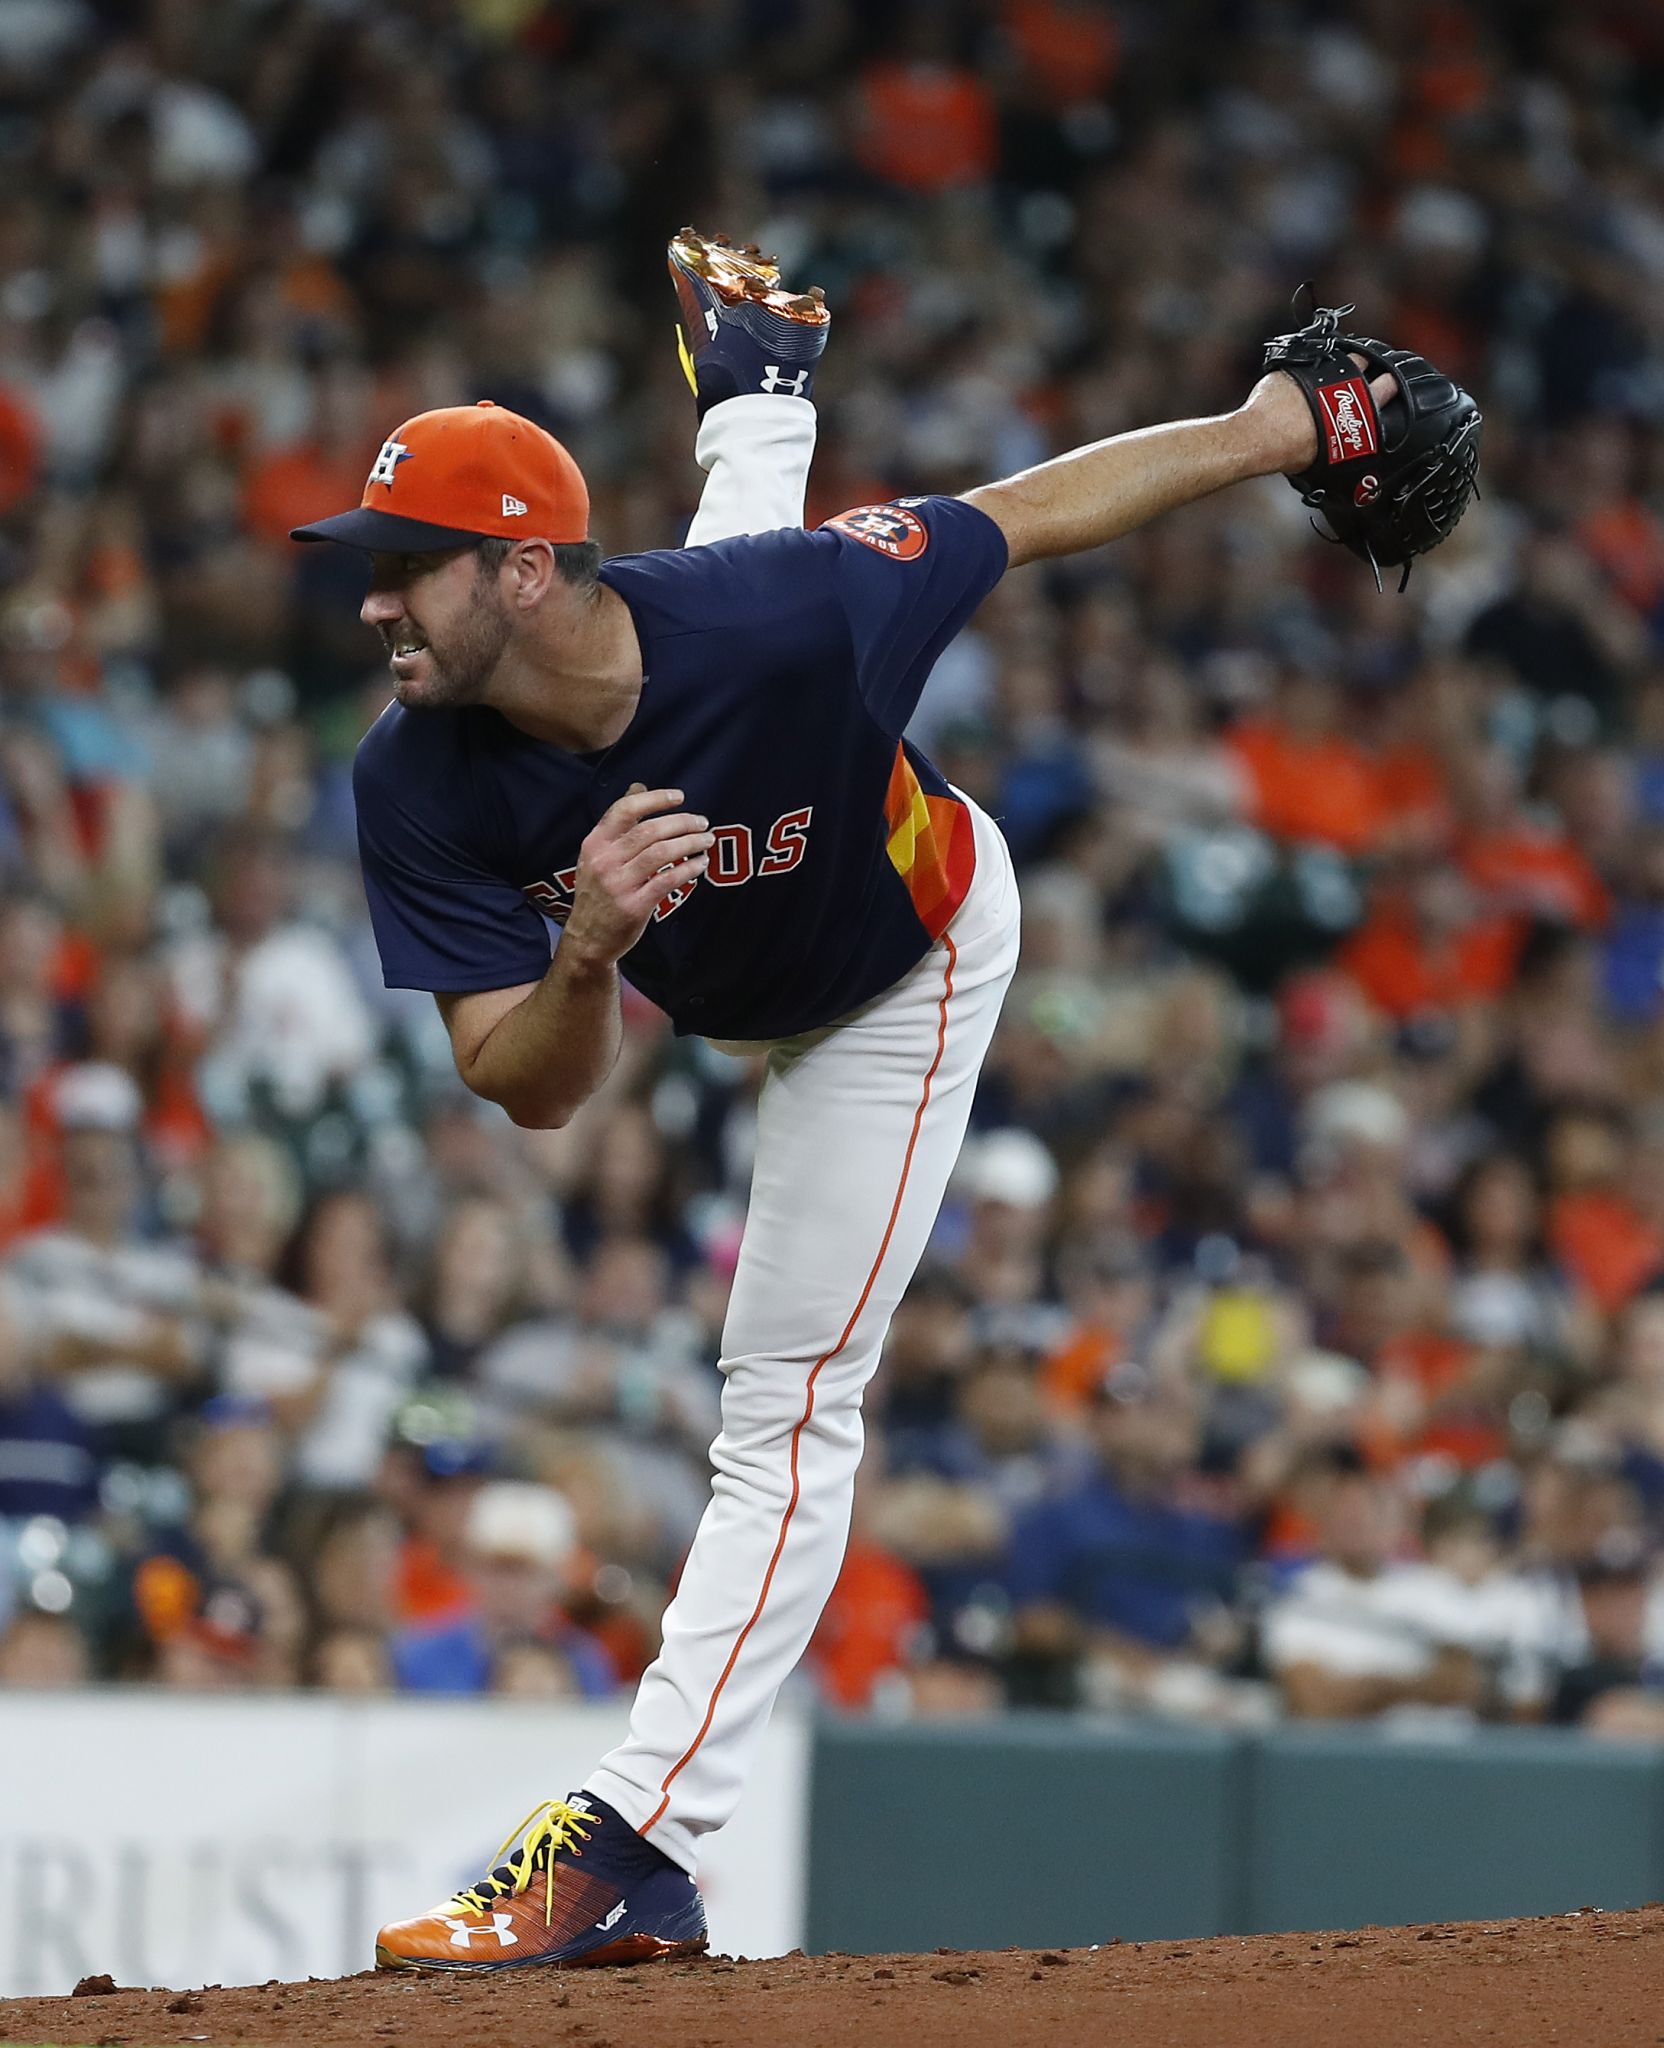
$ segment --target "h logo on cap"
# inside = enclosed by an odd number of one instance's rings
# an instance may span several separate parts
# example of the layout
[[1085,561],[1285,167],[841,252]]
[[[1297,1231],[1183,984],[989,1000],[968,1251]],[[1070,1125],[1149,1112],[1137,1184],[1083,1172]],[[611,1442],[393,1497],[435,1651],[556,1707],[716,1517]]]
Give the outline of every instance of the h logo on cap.
[[370,484],[380,483],[390,487],[394,484],[396,465],[410,456],[411,450],[390,437],[383,445],[366,481]]

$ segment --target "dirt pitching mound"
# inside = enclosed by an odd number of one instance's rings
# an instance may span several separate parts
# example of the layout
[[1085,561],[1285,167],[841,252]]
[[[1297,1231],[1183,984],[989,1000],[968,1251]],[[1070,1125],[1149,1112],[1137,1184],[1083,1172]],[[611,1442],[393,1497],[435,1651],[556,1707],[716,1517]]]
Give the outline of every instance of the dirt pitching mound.
[[521,1970],[483,1979],[377,1976],[189,1992],[115,1990],[93,1978],[78,1997],[0,2001],[0,2043],[306,2043],[312,2048],[395,2040],[412,2048],[496,2048],[515,2040],[550,2048],[778,2048],[964,2048],[968,2038],[1012,2044],[1108,2041],[1121,2048],[1445,2048],[1505,2043],[1507,2048],[1625,2048],[1664,2040],[1664,1906],[1625,1912],[1584,1911],[1551,1919],[1025,1952],[730,1960],[722,1958],[614,1971]]

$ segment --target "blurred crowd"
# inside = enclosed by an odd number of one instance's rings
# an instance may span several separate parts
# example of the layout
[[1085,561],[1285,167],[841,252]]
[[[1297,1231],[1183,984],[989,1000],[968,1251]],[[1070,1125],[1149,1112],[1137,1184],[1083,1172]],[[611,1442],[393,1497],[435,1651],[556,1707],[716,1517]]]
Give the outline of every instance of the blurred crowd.
[[289,526],[355,501],[379,441],[412,411],[486,395],[547,423],[585,464],[608,551],[677,544],[699,489],[661,252],[683,220],[760,238],[834,306],[810,519],[905,491],[956,490],[1116,430],[1237,403],[1300,283],[1468,381],[1485,407],[1484,501],[1398,597],[1326,544],[1280,481],[1236,490],[1101,553],[1010,577],[938,665],[914,734],[1005,826],[1025,882],[1025,949],[959,1175],[875,1387],[853,1543],[800,1686],[847,1710],[981,1713],[1008,1703],[1254,1722],[1279,1713],[1545,1720],[1664,1738],[1664,17],[1646,0],[8,0],[0,23],[0,1681],[603,1695],[639,1674],[706,1493],[721,1322],[744,1214],[758,1067],[670,1032],[637,1001],[613,1082],[565,1131],[528,1134],[460,1089],[432,1003],[381,989],[355,865],[349,757],[388,689],[346,552],[292,547]]

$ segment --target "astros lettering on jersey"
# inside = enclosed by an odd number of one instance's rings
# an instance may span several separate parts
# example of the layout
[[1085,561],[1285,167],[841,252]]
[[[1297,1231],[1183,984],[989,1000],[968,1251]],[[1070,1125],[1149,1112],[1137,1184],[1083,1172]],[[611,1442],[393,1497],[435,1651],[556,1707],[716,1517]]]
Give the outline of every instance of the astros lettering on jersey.
[[716,831],[709,872],[664,902],[621,968],[633,985],[668,1012],[677,1029],[732,1039],[781,1039],[836,1020],[891,986],[921,959],[963,902],[976,863],[969,812],[928,760],[901,736],[936,657],[1005,569],[1004,537],[982,512],[958,499],[922,498],[842,514],[814,533],[793,528],[697,548],[610,559],[599,573],[632,611],[646,673],[638,712],[620,741],[596,755],[576,755],[522,733],[490,709],[387,710],[361,744],[355,770],[361,852],[372,917],[388,984],[457,993],[535,982],[548,967],[549,921],[564,921],[583,837],[630,784],[679,787]]

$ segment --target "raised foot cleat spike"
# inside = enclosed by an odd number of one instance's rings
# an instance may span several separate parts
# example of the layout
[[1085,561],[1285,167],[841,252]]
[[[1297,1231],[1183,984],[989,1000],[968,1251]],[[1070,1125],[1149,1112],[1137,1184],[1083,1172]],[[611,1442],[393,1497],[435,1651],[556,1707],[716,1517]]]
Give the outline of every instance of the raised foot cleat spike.
[[752,394],[810,398],[814,369],[825,346],[831,315],[821,288],[797,291],[784,284],[778,263],[752,243],[738,247],[723,236],[704,234],[690,226],[670,240],[667,262],[677,291],[679,314],[678,353],[701,413],[726,399]]

